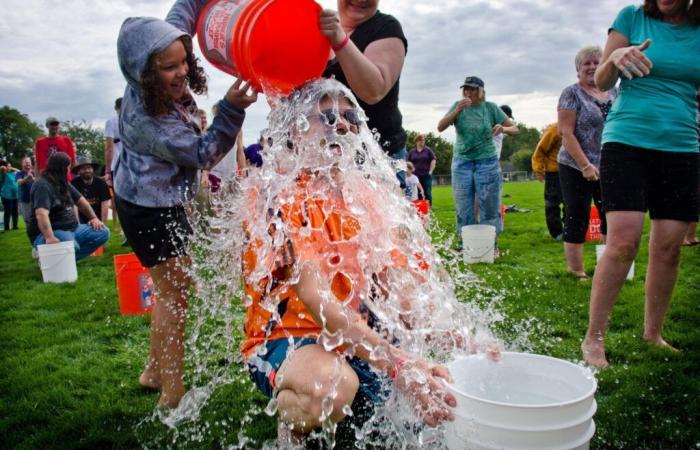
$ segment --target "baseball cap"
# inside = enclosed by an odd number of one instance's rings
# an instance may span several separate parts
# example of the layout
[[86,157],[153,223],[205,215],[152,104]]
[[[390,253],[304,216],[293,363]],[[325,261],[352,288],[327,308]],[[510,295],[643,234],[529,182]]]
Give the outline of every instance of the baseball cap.
[[60,123],[60,121],[57,117],[53,116],[51,116],[46,119],[45,123],[47,126],[51,124],[52,123]]
[[477,87],[484,88],[484,84],[483,80],[478,77],[474,76],[467,76],[463,84],[460,88],[469,87]]

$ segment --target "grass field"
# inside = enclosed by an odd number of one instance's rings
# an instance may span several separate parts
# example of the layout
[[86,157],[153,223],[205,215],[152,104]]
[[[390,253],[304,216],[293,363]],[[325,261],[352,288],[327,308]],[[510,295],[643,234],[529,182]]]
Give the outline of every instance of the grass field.
[[[274,436],[274,420],[260,412],[267,402],[243,380],[218,389],[203,412],[201,423],[188,426],[188,439],[150,419],[158,394],[142,390],[136,381],[147,355],[149,328],[148,316],[119,316],[112,260],[112,255],[129,251],[119,246],[119,237],[113,236],[104,255],[78,263],[80,278],[76,284],[44,285],[36,263],[31,257],[24,231],[0,233],[3,256],[0,260],[0,444],[0,448],[25,449],[43,448],[126,449],[144,447],[220,448],[237,443],[240,426],[258,443]],[[613,314],[606,346],[612,367],[599,373],[597,432],[591,446],[595,449],[629,448],[638,449],[687,449],[700,447],[700,253],[697,247],[683,249],[680,277],[668,316],[665,337],[683,352],[674,354],[648,346],[641,338],[648,232],[646,227],[633,281],[626,283]],[[561,244],[550,239],[545,229],[541,183],[506,183],[504,204],[516,204],[533,212],[508,214],[500,244],[503,256],[493,265],[478,265],[470,267],[490,289],[479,289],[478,296],[464,301],[495,302],[507,318],[498,327],[507,339],[526,331],[530,337],[527,349],[574,361],[580,360],[579,344],[586,328],[590,283],[581,283],[566,275]],[[436,218],[444,227],[452,228],[454,212],[449,188],[439,187],[434,189]],[[586,245],[586,270],[593,272],[595,259],[594,245]],[[252,424],[239,422],[253,409]],[[260,445],[249,443],[240,448],[254,448]]]

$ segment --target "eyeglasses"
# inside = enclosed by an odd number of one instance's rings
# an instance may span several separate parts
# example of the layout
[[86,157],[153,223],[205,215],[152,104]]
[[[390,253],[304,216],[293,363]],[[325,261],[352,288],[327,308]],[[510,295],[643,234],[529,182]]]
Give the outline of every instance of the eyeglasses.
[[[334,126],[337,122],[339,118],[337,110],[331,109],[325,109],[327,110],[322,110],[319,116],[324,123],[329,126]],[[359,126],[361,121],[357,112],[353,109],[349,109],[340,113],[340,117],[343,117],[350,125]]]

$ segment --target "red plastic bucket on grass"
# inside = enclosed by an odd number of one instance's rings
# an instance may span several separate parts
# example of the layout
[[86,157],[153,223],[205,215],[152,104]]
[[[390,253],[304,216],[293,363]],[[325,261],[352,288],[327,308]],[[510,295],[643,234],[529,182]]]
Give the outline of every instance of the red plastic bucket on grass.
[[130,254],[114,255],[115,279],[116,279],[120,309],[120,313],[124,315],[151,313],[155,298],[153,282],[147,269],[142,266],[135,254],[131,253]]
[[430,211],[430,206],[429,201],[425,200],[413,200],[412,202],[419,216],[422,219],[428,215]]
[[602,240],[601,219],[600,219],[598,210],[596,206],[592,204],[589,219],[589,225],[585,237],[586,241],[598,241]]
[[318,20],[322,7],[312,0],[219,0],[209,3],[203,10],[197,26],[199,45],[206,59],[219,69],[249,81],[257,89],[273,90],[285,95],[306,81],[320,77],[326,65],[330,51],[330,45],[318,28]]
[[104,247],[102,246],[98,247],[90,256],[102,256],[104,251]]

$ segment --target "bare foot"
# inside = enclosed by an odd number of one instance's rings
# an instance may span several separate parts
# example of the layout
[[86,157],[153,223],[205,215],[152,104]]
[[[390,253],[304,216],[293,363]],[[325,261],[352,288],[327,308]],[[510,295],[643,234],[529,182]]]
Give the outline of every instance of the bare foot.
[[582,282],[585,282],[590,280],[589,276],[584,272],[586,271],[577,271],[567,270],[567,272],[578,280]]
[[139,378],[140,385],[148,389],[159,390],[161,387],[160,374],[155,370],[148,367],[142,372]]
[[608,367],[609,365],[605,355],[604,342],[603,340],[592,340],[588,338],[585,338],[581,345],[581,348],[584,359],[589,365],[602,369]]
[[661,348],[666,349],[673,352],[679,353],[682,352],[678,349],[672,346],[668,343],[661,337],[652,338],[645,336],[644,337],[644,338],[649,344],[654,345]]

